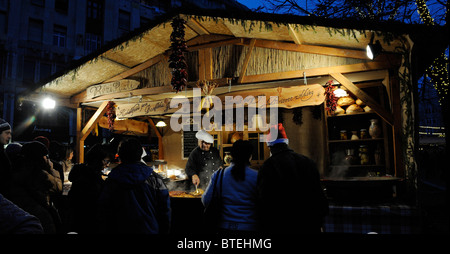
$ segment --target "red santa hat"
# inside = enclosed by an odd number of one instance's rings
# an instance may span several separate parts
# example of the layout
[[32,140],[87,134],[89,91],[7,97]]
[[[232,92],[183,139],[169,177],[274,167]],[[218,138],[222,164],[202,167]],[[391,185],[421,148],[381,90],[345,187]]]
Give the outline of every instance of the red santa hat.
[[283,143],[288,144],[289,142],[284,128],[281,122],[276,125],[272,125],[270,129],[270,133],[267,136],[266,142],[269,147],[279,143]]

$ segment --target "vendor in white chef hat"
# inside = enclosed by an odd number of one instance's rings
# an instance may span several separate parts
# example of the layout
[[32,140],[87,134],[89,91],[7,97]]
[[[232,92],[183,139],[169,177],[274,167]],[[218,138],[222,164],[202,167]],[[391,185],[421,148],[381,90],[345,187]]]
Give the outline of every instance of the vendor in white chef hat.
[[204,130],[200,130],[195,135],[198,140],[198,145],[190,154],[186,166],[185,171],[189,179],[187,186],[188,191],[194,189],[194,185],[204,190],[207,186],[210,180],[212,174],[218,169],[223,167],[223,161],[218,150],[213,146],[214,141],[213,136]]

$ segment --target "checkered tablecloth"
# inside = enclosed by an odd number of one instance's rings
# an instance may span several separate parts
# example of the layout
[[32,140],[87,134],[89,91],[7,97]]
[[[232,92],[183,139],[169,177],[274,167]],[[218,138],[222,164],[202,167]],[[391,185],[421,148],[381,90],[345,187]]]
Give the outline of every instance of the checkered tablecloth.
[[326,216],[324,226],[324,232],[331,233],[343,233],[366,234],[370,232],[375,232],[379,234],[410,234],[417,233],[419,225],[419,214],[418,209],[407,205],[397,204],[390,204],[388,205],[358,206],[338,205],[330,205],[329,215]]

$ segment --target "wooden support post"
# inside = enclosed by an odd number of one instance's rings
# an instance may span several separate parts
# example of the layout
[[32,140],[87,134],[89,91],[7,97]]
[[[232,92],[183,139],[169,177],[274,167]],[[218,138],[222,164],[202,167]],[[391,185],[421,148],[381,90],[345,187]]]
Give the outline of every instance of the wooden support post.
[[238,83],[242,83],[244,78],[249,61],[252,54],[253,49],[255,45],[256,39],[251,39],[248,52],[247,53],[245,57],[241,72],[239,76],[237,84]]
[[163,160],[164,158],[164,154],[163,143],[162,136],[152,119],[152,118],[149,117],[148,120],[150,124],[155,132],[158,138],[158,156],[160,160]]
[[80,131],[78,131],[78,129],[81,129],[81,109],[79,108],[77,112],[77,116],[80,120],[77,120],[77,146],[77,150],[79,155],[78,160],[79,164],[84,162],[84,142],[85,140],[103,115],[104,115],[105,111],[106,113],[108,101],[104,101],[97,110],[94,114],[89,120],[84,128]]
[[403,154],[402,149],[402,116],[400,98],[400,86],[398,76],[391,71],[389,73],[389,84],[391,93],[392,103],[391,101],[392,106],[394,119],[394,123],[392,127],[393,137],[393,145],[395,176],[403,178],[405,176],[404,171],[405,171],[405,167],[403,159]]
[[211,80],[213,79],[212,66],[212,48],[207,48],[203,49],[200,49],[198,53],[199,53],[199,63],[198,61],[199,69],[199,80]]
[[83,163],[84,161],[84,141],[81,141],[81,136],[82,122],[83,118],[82,115],[83,111],[81,107],[78,107],[77,110],[77,118],[76,127],[77,134],[76,143],[76,154],[78,163]]

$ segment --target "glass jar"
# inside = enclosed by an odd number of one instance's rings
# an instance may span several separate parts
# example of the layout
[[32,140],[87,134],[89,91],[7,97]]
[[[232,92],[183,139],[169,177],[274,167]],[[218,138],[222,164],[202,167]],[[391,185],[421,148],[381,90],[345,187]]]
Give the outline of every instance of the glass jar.
[[346,154],[345,159],[345,164],[348,165],[353,165],[357,164],[357,157],[354,156],[354,149],[347,149],[345,150]]
[[340,139],[343,140],[347,140],[348,139],[347,135],[347,131],[345,130],[341,130],[340,133]]
[[230,152],[225,152],[224,161],[225,164],[230,164],[232,160],[232,156],[231,156]]
[[367,145],[360,145],[359,150],[360,164],[363,165],[368,165],[369,163],[369,149]]
[[358,132],[356,131],[352,131],[351,141],[352,140],[357,140],[360,138],[358,136]]
[[363,139],[367,139],[368,137],[367,129],[361,129],[360,132],[360,138]]

